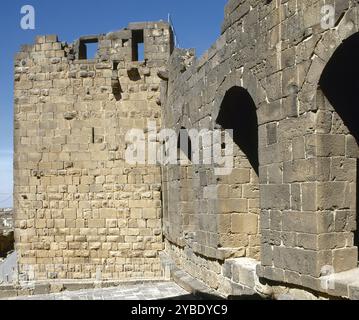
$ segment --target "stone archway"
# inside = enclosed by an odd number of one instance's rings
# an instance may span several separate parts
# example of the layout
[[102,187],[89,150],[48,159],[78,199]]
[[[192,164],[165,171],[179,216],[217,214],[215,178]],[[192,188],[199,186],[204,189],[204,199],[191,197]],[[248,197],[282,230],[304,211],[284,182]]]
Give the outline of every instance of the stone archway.
[[[231,217],[231,227],[230,234],[220,234],[221,246],[239,247],[243,249],[243,255],[258,259],[260,250],[259,247],[259,216],[260,212],[259,205],[259,183],[258,179],[259,167],[258,144],[258,123],[256,105],[248,91],[242,87],[234,86],[226,92],[221,104],[218,116],[215,123],[223,129],[233,130],[233,139],[235,144],[234,153],[234,169],[232,173],[226,181],[227,185],[222,187],[227,190],[228,198],[218,210],[220,215],[224,214]],[[220,225],[219,230],[225,231]]]
[[336,232],[354,232],[354,244],[357,248],[359,244],[358,219],[358,158],[359,128],[359,62],[358,58],[359,52],[359,33],[356,33],[345,40],[335,51],[326,65],[321,75],[319,82],[320,91],[325,98],[322,104],[319,104],[319,116],[323,116],[324,133],[332,135],[341,145],[342,153],[328,155],[331,159],[331,180],[350,182],[350,187],[351,197],[348,210],[345,208],[336,211]]
[[243,152],[246,156],[252,167],[258,175],[259,168],[258,147],[258,122],[255,104],[248,91],[241,87],[235,86],[226,92],[226,93],[221,106],[220,112],[216,121],[223,129],[232,129],[234,135],[233,137],[236,144]]

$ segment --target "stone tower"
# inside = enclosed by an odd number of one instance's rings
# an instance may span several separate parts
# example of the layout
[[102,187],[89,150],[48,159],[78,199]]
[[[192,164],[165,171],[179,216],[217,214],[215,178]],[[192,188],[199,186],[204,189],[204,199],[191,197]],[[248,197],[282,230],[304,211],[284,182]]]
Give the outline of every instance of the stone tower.
[[[125,162],[126,134],[130,129],[147,127],[147,121],[155,121],[161,127],[160,80],[157,73],[167,62],[173,47],[171,26],[163,22],[132,23],[125,29],[107,34],[82,37],[72,44],[59,42],[57,36],[39,36],[34,45],[23,46],[15,59],[15,194],[16,246],[19,256],[19,270],[24,280],[67,279],[95,279],[99,280],[157,278],[162,275],[158,255],[163,248],[161,225],[161,179],[160,168],[156,166],[131,166]],[[89,60],[88,44],[98,44],[96,56]]]

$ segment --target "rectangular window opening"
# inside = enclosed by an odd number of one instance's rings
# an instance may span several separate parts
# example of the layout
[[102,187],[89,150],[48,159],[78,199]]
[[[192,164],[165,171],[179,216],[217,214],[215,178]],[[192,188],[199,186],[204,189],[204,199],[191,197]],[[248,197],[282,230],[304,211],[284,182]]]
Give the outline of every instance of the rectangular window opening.
[[91,140],[92,144],[95,144],[95,129],[93,126],[92,131]]
[[144,36],[144,30],[133,30],[132,33],[132,60],[135,61],[144,61],[145,59],[145,55]]
[[80,40],[79,53],[79,59],[82,60],[92,60],[96,58],[96,56],[98,48],[98,39],[92,39],[88,40]]

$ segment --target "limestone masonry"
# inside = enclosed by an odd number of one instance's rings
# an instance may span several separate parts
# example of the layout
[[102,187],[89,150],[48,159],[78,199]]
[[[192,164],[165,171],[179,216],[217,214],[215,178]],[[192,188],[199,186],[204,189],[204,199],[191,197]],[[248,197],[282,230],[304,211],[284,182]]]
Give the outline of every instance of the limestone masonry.
[[[43,279],[79,279],[98,278],[103,279],[158,278],[162,275],[158,253],[164,249],[161,226],[161,168],[156,166],[131,166],[126,164],[124,157],[126,143],[125,134],[133,128],[145,129],[148,120],[153,120],[161,127],[161,109],[159,103],[159,88],[161,80],[157,75],[160,68],[166,65],[172,48],[172,38],[169,25],[163,22],[132,24],[126,29],[105,35],[87,36],[70,45],[59,42],[56,36],[38,37],[34,45],[24,47],[16,57],[15,66],[15,178],[16,238],[20,270],[26,278]],[[98,41],[98,52],[94,60],[86,59],[86,44]],[[146,47],[145,60],[139,63],[136,51],[142,41]]]
[[[359,300],[357,215],[358,145],[359,3],[354,0],[228,0],[221,36],[202,57],[196,58],[194,50],[175,48],[172,27],[164,22],[134,23],[122,30],[104,35],[85,36],[70,44],[60,42],[56,36],[38,36],[34,45],[24,45],[15,59],[15,238],[20,281],[87,280],[160,280],[172,275],[180,284],[187,277],[210,292],[224,296],[251,295],[280,298],[291,296],[306,298],[342,297]],[[131,129],[140,129],[151,142],[148,121],[154,121],[158,129],[192,130],[233,130],[234,152],[234,170],[228,175],[217,175],[213,166],[192,162],[191,146],[186,154],[189,160],[177,165],[129,164],[125,156],[129,146],[126,136]],[[322,8],[329,3],[335,7],[335,24],[329,28],[323,28]],[[97,55],[92,60],[86,47],[98,43]],[[214,144],[203,145],[203,153]]]

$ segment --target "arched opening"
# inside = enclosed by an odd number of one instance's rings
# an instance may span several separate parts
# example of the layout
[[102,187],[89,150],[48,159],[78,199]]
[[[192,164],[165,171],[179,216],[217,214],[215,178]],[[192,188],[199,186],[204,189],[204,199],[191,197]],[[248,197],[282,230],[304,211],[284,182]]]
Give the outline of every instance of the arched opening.
[[357,148],[359,136],[359,56],[359,32],[344,41],[337,49],[327,64],[320,78],[319,85],[322,92],[341,119],[343,123],[348,130],[345,134],[353,136],[356,142],[356,146],[354,143],[346,145],[345,158],[356,158],[356,164],[352,170],[356,170],[356,199],[356,208],[351,208],[356,214],[356,223],[357,229],[355,233],[354,242],[355,246],[359,246],[358,217],[359,217],[358,208],[358,171],[359,167],[358,162],[358,153]]
[[226,92],[225,96],[221,105],[220,112],[216,122],[224,129],[233,130],[233,135],[234,141],[240,149],[245,154],[251,165],[257,174],[258,176],[259,170],[258,143],[258,123],[255,104],[248,91],[243,88],[235,86]]
[[319,84],[322,91],[335,110],[340,116],[352,135],[355,137],[356,141],[358,141],[359,135],[359,125],[358,121],[359,115],[358,97],[359,91],[359,61],[358,57],[359,53],[359,32],[346,40],[338,48],[335,52],[326,66],[321,76]]
[[219,248],[231,248],[237,251],[237,257],[244,256],[259,260],[260,256],[260,231],[259,224],[260,218],[259,195],[259,180],[258,176],[259,170],[258,141],[258,123],[255,104],[249,93],[243,88],[235,86],[228,90],[224,96],[216,122],[223,130],[233,130],[233,140],[235,144],[233,152],[234,167],[231,173],[225,177],[217,179],[217,193],[218,199],[216,202],[219,236]]

